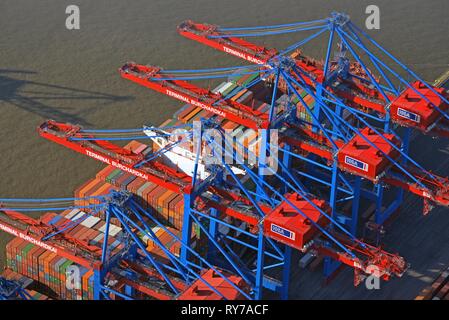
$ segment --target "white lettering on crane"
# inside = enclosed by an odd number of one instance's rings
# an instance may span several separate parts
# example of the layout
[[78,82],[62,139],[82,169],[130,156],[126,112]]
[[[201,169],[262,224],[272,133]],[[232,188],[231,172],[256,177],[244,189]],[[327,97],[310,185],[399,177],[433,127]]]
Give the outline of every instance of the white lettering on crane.
[[88,156],[103,162],[109,165],[111,165],[123,171],[125,171],[138,177],[140,177],[146,180],[148,180],[148,175],[143,173],[139,171],[128,167],[116,161],[111,161],[109,158],[88,150],[85,151]]
[[236,50],[223,46],[223,50],[227,53],[228,53],[243,59],[257,64],[263,64],[265,63],[261,60],[253,57],[253,56],[245,54]]
[[187,103],[190,103],[190,99],[187,98],[182,95],[167,89],[166,92],[167,95],[175,98],[179,100],[183,101]]
[[95,159],[103,162],[110,165],[111,164],[109,158],[103,156],[96,153],[92,152],[88,150],[86,150],[86,154],[90,157],[91,157]]
[[38,246],[54,253],[57,253],[57,248],[56,248],[36,239],[33,238],[27,235],[8,226],[0,223],[0,230],[2,230],[13,235],[22,239],[28,242]]
[[167,95],[175,98],[179,100],[183,101],[187,103],[204,109],[208,111],[218,115],[224,118],[226,118],[226,113],[217,109],[211,107],[205,104],[195,100],[196,99],[186,97],[180,94],[167,89],[166,92]]

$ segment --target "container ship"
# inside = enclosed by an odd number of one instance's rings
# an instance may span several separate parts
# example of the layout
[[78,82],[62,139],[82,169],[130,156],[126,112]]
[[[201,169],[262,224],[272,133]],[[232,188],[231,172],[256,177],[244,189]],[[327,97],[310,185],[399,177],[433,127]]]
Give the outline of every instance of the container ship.
[[[411,158],[408,152],[412,132],[446,138],[449,105],[447,88],[427,84],[341,13],[333,13],[329,18],[307,22],[252,28],[226,28],[188,21],[177,26],[180,35],[242,59],[253,65],[201,70],[165,70],[159,67],[127,63],[118,70],[123,78],[183,102],[183,106],[171,117],[158,126],[142,125],[135,129],[85,129],[77,125],[48,120],[38,127],[38,132],[42,137],[106,164],[95,176],[76,189],[72,198],[38,199],[1,199],[0,229],[15,236],[6,246],[6,267],[0,279],[0,296],[6,299],[117,300],[143,299],[172,300],[226,300],[261,299],[267,296],[288,299],[292,271],[292,255],[298,255],[301,268],[323,266],[325,279],[331,279],[342,268],[353,268],[356,287],[372,276],[383,281],[401,281],[409,266],[406,258],[381,247],[379,241],[384,225],[395,217],[407,191],[423,199],[423,213],[428,214],[434,206],[449,206],[449,179],[435,175]],[[258,46],[243,38],[294,32],[307,34],[305,38],[282,51]],[[301,49],[304,44],[326,34],[329,44],[327,55],[322,61],[306,56]],[[420,298],[448,298],[447,277],[444,272]],[[414,81],[406,81],[364,45],[365,40],[406,71]],[[189,81],[219,78],[224,80],[213,90],[203,89]],[[27,211],[45,211],[38,220],[28,217]],[[373,71],[366,66],[367,58],[373,62]],[[361,231],[373,234],[361,240]]]

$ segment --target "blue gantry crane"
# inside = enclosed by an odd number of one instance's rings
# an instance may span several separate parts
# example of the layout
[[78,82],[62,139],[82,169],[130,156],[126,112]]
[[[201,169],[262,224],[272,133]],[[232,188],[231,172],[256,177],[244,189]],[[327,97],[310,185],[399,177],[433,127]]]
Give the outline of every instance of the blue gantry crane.
[[14,280],[7,279],[3,277],[0,277],[0,300],[33,300],[32,296],[24,289],[24,284],[18,281]]
[[[254,164],[237,163],[246,178],[241,178],[224,158],[242,159],[251,152],[244,146],[222,146],[218,138],[222,137],[221,141],[227,140],[226,135],[212,118],[180,133],[185,138],[173,140],[172,145],[193,143],[185,137],[192,137],[195,142],[192,146],[196,153],[193,169],[181,178],[165,173],[170,172],[161,154],[157,157],[150,153],[143,159],[134,155],[123,156],[122,148],[112,144],[109,140],[144,138],[156,139],[175,135],[166,133],[169,128],[141,128],[141,133],[148,133],[146,137],[136,133],[138,129],[112,130],[105,137],[106,130],[84,130],[79,127],[49,121],[41,125],[39,129],[42,136],[101,161],[126,170],[150,181],[158,181],[163,176],[168,187],[184,196],[184,210],[181,242],[180,265],[198,268],[207,263],[227,270],[243,279],[250,290],[249,297],[261,299],[264,288],[279,292],[283,298],[287,298],[292,248],[315,254],[322,254],[352,267],[356,272],[355,280],[357,285],[370,266],[377,266],[381,277],[401,276],[407,268],[405,261],[398,255],[393,255],[359,240],[332,216],[332,211],[327,201],[320,200],[305,189],[302,183],[285,164],[273,159],[280,168],[279,173],[265,165],[265,168],[286,187],[281,192],[277,186],[260,178],[259,172],[254,170],[261,167],[259,160]],[[190,241],[193,224],[199,228],[208,243],[208,250],[203,256],[192,248]],[[214,154],[215,163],[208,163],[206,169],[209,175],[201,180],[198,175],[199,161],[205,147]],[[268,272],[274,269],[282,269],[282,279],[276,279]],[[123,224],[131,222],[118,217]],[[126,136],[132,131],[133,137]],[[253,189],[247,186],[253,184]],[[154,217],[154,223],[159,223]]]
[[[447,206],[448,180],[431,173],[408,156],[411,129],[416,129],[428,134],[447,137],[448,97],[443,90],[429,85],[385,49],[365,32],[353,24],[347,15],[334,12],[330,18],[313,21],[262,27],[236,28],[222,28],[217,26],[186,21],[177,28],[181,35],[256,64],[244,70],[251,73],[257,67],[261,76],[245,87],[252,88],[259,80],[272,85],[270,109],[262,113],[230,100],[235,91],[223,96],[186,83],[190,80],[220,77],[231,70],[242,76],[241,67],[198,70],[164,70],[158,67],[146,66],[129,63],[120,69],[122,77],[185,102],[198,106],[220,117],[225,118],[252,129],[279,129],[287,134],[282,149],[285,163],[291,163],[290,158],[299,158],[309,164],[307,172],[301,171],[296,174],[329,187],[329,201],[333,217],[345,225],[353,235],[357,229],[360,199],[364,198],[375,203],[375,222],[380,226],[399,208],[403,200],[403,191],[407,190],[424,198],[424,213],[428,212],[434,203]],[[308,33],[304,38],[280,52],[253,44],[241,38],[294,33]],[[299,48],[327,33],[328,43],[323,62],[303,55]],[[275,101],[278,97],[278,90],[300,101],[311,121],[296,118],[298,105],[287,106],[283,112],[277,113]],[[394,186],[398,188],[396,196],[389,204],[384,204],[384,186]],[[338,203],[352,201],[352,211],[349,216],[340,214],[337,209]],[[269,137],[262,131],[260,158],[263,158],[269,144]],[[313,110],[302,97],[304,91],[315,99]],[[306,157],[290,151],[291,147],[307,152]],[[361,179],[374,181],[372,187],[361,187],[365,183]],[[329,265],[325,274],[329,274],[336,269]],[[382,53],[377,57],[369,46]],[[316,156],[323,158],[329,162],[324,165]],[[372,158],[377,158],[377,164],[367,162]],[[311,146],[310,139],[322,144]],[[323,142],[330,150],[323,151]],[[371,150],[361,154],[360,149]],[[408,81],[403,78],[404,73],[409,77]],[[359,154],[358,159],[350,154]],[[391,60],[390,65],[383,60]],[[401,125],[406,130],[398,130]],[[375,72],[368,68],[369,63]],[[264,188],[258,188],[258,193]]]
[[[128,300],[149,298],[154,299],[186,299],[203,295],[226,299],[250,298],[248,290],[241,279],[211,264],[192,249],[187,249],[198,263],[194,265],[183,264],[180,259],[164,246],[152,230],[155,225],[165,228],[176,241],[183,242],[171,232],[140,205],[129,192],[115,191],[103,196],[80,198],[28,199],[1,199],[2,207],[0,214],[2,230],[72,261],[81,267],[93,270],[93,299],[111,299],[111,297]],[[104,227],[104,236],[99,244],[75,238],[68,233],[88,218],[102,216],[106,223]],[[82,209],[84,214],[73,216],[68,220],[58,214],[50,219],[34,219],[25,214],[29,212],[48,211],[62,211],[71,209]],[[28,297],[18,283],[2,278],[2,297],[9,299],[19,296],[23,298]],[[166,262],[161,260],[146,250],[145,237],[152,240],[167,256]],[[112,218],[118,219],[121,231],[114,235],[114,242],[109,231],[112,225]],[[76,205],[73,203],[93,200],[97,203],[86,205]],[[211,282],[217,282],[217,278],[222,279],[222,283],[217,289]],[[197,292],[197,287],[202,287],[202,292]]]

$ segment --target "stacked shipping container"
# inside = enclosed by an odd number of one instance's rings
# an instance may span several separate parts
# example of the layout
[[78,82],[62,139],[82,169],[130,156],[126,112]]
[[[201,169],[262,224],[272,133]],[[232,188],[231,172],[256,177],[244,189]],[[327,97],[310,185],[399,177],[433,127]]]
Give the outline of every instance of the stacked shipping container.
[[[62,299],[80,300],[93,298],[93,271],[77,264],[52,252],[46,250],[20,238],[15,238],[7,244],[6,248],[7,268],[10,270],[34,280],[45,286]],[[80,219],[81,223],[67,230],[65,234],[72,237],[89,244],[92,247],[97,247],[100,253],[104,237],[105,222],[98,218],[91,216],[84,212],[77,209],[63,211],[60,215],[52,213],[45,214],[42,219],[48,223],[57,227],[67,226],[72,221]],[[108,243],[112,255],[118,253],[122,247],[121,242],[114,237],[120,237],[121,229],[118,227],[112,227],[109,231]]]

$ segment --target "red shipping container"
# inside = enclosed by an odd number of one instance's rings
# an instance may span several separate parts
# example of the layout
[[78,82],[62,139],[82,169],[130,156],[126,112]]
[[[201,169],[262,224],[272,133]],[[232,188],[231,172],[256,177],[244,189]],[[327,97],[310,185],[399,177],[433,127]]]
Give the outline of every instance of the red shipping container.
[[[83,183],[80,187],[75,190],[74,194],[75,198],[79,198],[81,197],[80,195],[83,189],[84,189],[90,184],[94,181],[92,180],[88,180],[87,182]],[[75,204],[78,205],[81,203],[79,201],[75,201]]]

